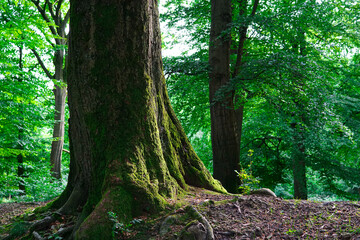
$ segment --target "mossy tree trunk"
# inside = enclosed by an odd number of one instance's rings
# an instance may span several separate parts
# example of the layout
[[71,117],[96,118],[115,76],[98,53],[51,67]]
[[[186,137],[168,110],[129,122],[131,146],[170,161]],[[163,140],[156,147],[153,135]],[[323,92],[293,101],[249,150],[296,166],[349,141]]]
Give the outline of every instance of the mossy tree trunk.
[[68,86],[70,117],[70,142],[71,160],[68,186],[53,206],[60,206],[59,213],[70,213],[82,208],[73,236],[77,239],[111,239],[111,224],[106,213],[110,211],[117,213],[120,221],[126,221],[143,212],[153,212],[163,208],[166,204],[165,199],[175,197],[192,185],[218,191],[225,191],[219,183],[213,179],[193,150],[170,105],[162,70],[161,47],[157,0],[97,0],[85,1],[71,0],[71,14],[69,52]]
[[236,122],[237,118],[233,100],[234,96],[233,91],[223,92],[223,96],[218,97],[219,91],[222,87],[230,86],[230,39],[231,41],[230,30],[226,35],[225,31],[229,28],[232,19],[231,0],[211,0],[211,28],[210,37],[209,60],[210,69],[209,74],[210,79],[209,86],[209,90],[211,121],[211,135],[213,155],[213,161],[214,177],[219,180],[228,191],[233,192],[238,192],[239,180],[235,170],[240,171],[239,160],[239,155],[240,145],[237,132],[240,129]]

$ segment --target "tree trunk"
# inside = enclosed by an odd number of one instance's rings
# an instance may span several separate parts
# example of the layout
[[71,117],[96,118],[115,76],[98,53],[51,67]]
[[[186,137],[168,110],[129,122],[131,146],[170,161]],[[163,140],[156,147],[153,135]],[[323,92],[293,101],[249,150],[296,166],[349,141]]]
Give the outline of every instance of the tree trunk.
[[[55,110],[54,117],[53,138],[51,150],[50,161],[52,167],[51,172],[52,176],[56,178],[61,178],[61,167],[62,153],[64,141],[64,126],[65,114],[66,94],[67,96],[66,87],[66,82],[64,78],[64,64],[65,52],[64,48],[67,43],[65,30],[68,24],[69,18],[69,11],[62,18],[62,10],[64,1],[55,1],[53,4],[46,0],[44,5],[39,1],[35,0],[31,0],[45,22],[46,22],[55,42],[52,46],[55,50],[53,61],[55,69],[55,74],[52,75],[45,65],[37,51],[33,48],[31,49],[43,70],[49,79],[56,80],[55,86],[53,90],[55,99]],[[48,35],[48,33],[43,33],[44,35]]]
[[294,140],[293,159],[293,176],[294,198],[297,199],[301,199],[306,200],[307,198],[307,190],[306,169],[306,157],[304,144],[303,142],[304,140],[302,136],[303,135],[302,131],[304,130],[299,129],[298,124],[292,122],[291,127],[293,130],[294,134],[293,138]]
[[230,32],[226,34],[223,32],[228,29],[232,20],[231,5],[231,0],[211,0],[211,29],[210,38],[209,59],[210,69],[209,74],[210,80],[209,85],[209,89],[211,121],[211,135],[213,154],[213,160],[214,178],[218,179],[228,191],[234,193],[238,191],[239,179],[235,171],[240,171],[239,162],[239,153],[240,145],[238,141],[237,130],[239,130],[236,123],[236,116],[233,103],[233,91],[225,92],[223,98],[216,97],[220,88],[230,84]]
[[[247,38],[248,25],[244,25],[244,26],[239,28],[239,41],[237,51],[237,55],[233,73],[231,78],[235,78],[238,76],[241,66],[243,63],[242,59],[243,59],[245,53],[244,49],[244,45]],[[239,105],[235,111],[236,121],[236,126],[237,136],[239,145],[239,149],[241,147],[241,143],[243,123],[244,117],[244,103],[240,103],[240,105]],[[242,18],[246,16],[247,12],[248,0],[243,0],[239,1],[239,3],[240,8],[239,12],[239,16]],[[253,3],[252,10],[250,16],[254,16],[256,12],[259,2],[259,0],[255,0]],[[235,95],[235,99],[234,100],[236,105],[238,105],[239,103],[238,95]]]
[[[24,175],[25,171],[24,166],[24,156],[22,150],[24,150],[24,118],[23,113],[24,115],[23,106],[23,102],[21,101],[19,107],[20,105],[19,113],[18,134],[18,140],[17,149],[21,151],[17,156],[17,160],[18,166],[17,168],[18,184],[20,192],[20,195],[25,195],[26,193],[26,189],[24,179]],[[19,65],[20,73],[23,69],[23,48],[19,46]],[[23,82],[23,77],[21,72],[18,81],[21,85],[22,80]]]
[[[295,105],[298,110],[298,114],[300,115],[301,123],[292,123],[291,127],[294,133],[293,166],[293,176],[294,198],[297,199],[301,199],[306,200],[308,197],[307,187],[306,170],[306,155],[304,141],[304,130],[302,126],[304,124],[306,124],[306,116],[303,112],[305,108],[305,104],[301,100],[295,99]],[[293,50],[302,56],[306,56],[306,50],[305,33],[299,29],[299,35],[296,39],[298,42],[293,45]],[[297,89],[301,89],[303,85],[302,78],[303,78],[301,73],[293,72],[294,79],[299,81]]]
[[[64,71],[63,64],[65,52],[62,48],[58,50],[56,50],[54,58],[55,72],[54,78],[59,82],[55,86],[53,91],[55,98],[55,110],[54,119],[53,138],[50,159],[52,168],[51,169],[52,176],[58,179],[62,178],[61,177],[61,165],[62,153],[64,141],[65,110],[66,98],[67,93],[66,90],[66,85],[64,82]],[[66,44],[64,40],[62,40],[61,43]]]
[[294,177],[293,181],[294,189],[294,199],[300,199],[307,200],[307,188],[306,173],[305,154],[300,151],[295,154],[294,153],[293,162],[293,177]]
[[218,182],[214,180],[196,155],[170,105],[162,70],[160,33],[157,0],[140,0],[136,1],[120,0],[101,0],[81,1],[71,0],[71,19],[70,28],[68,86],[70,118],[70,141],[71,161],[68,187],[54,204],[62,206],[58,212],[65,213],[73,211],[84,205],[73,235],[76,239],[111,239],[112,224],[107,215],[108,211],[116,212],[120,222],[129,220],[143,212],[153,212],[164,208],[167,198],[174,198],[180,193],[187,190],[189,185],[220,191],[225,191]]

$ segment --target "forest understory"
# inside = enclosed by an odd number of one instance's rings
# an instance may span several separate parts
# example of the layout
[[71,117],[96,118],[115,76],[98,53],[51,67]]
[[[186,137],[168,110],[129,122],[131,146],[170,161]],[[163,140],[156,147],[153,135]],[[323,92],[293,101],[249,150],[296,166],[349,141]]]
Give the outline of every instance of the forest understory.
[[[219,194],[200,189],[193,189],[185,198],[174,200],[169,200],[169,208],[157,215],[140,216],[133,224],[118,223],[116,228],[114,224],[114,239],[150,239],[154,240],[173,239],[190,239],[185,237],[184,230],[190,231],[191,225],[200,225],[196,220],[200,220],[188,212],[196,210],[212,227],[214,239],[360,239],[360,203],[352,201],[324,202],[297,200],[286,200],[269,196],[255,195],[229,195]],[[1,239],[66,239],[66,236],[58,236],[59,229],[70,228],[74,224],[75,216],[62,216],[50,224],[38,230],[29,231],[34,224],[52,213],[48,212],[41,214],[32,212],[36,207],[43,206],[47,203],[5,203],[0,205],[0,216],[1,222],[0,233]],[[200,228],[200,231],[195,231],[196,239],[209,239],[200,234],[208,231]]]

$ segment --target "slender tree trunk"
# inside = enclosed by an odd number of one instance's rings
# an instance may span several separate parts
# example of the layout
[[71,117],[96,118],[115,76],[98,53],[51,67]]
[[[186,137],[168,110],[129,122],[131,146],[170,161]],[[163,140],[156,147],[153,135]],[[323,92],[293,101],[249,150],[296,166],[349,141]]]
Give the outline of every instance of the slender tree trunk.
[[209,89],[211,121],[211,133],[213,156],[213,176],[220,181],[227,190],[234,193],[238,191],[239,179],[235,171],[240,171],[239,162],[239,152],[240,146],[238,140],[236,118],[233,102],[233,92],[226,92],[223,98],[217,98],[218,90],[230,83],[230,33],[226,34],[223,32],[228,29],[232,19],[231,0],[211,0],[211,29],[210,38],[209,59],[210,69],[209,74],[210,80],[209,85]]
[[162,70],[160,33],[157,0],[140,0],[136,1],[120,0],[99,0],[83,1],[71,0],[71,11],[68,84],[70,118],[70,142],[71,162],[68,186],[54,205],[61,206],[59,213],[70,213],[82,206],[82,211],[76,225],[73,237],[77,239],[111,239],[112,224],[106,214],[110,211],[115,212],[121,222],[126,221],[143,212],[152,212],[164,208],[167,198],[175,198],[177,194],[187,190],[189,185],[220,191],[225,191],[218,182],[214,180],[196,155],[170,105]]
[[[248,25],[244,25],[244,26],[239,28],[239,41],[237,51],[237,56],[233,74],[232,73],[232,78],[236,78],[238,76],[241,66],[243,63],[243,58],[245,53],[244,46],[245,42],[247,38]],[[244,115],[244,105],[245,104],[241,103],[235,111],[236,121],[236,128],[238,140],[238,142],[241,148],[241,140],[243,123]],[[240,8],[239,14],[241,18],[242,17],[246,16],[247,12],[247,10],[248,0],[242,0],[239,2]],[[256,12],[259,2],[259,0],[255,0],[252,7],[252,11],[250,15],[250,16],[254,16]],[[235,95],[235,104],[238,104],[239,98],[238,100],[238,95]]]
[[[24,115],[23,108],[23,104],[21,100],[20,105],[19,113],[18,134],[18,144],[17,149],[21,151],[17,156],[18,167],[17,168],[17,174],[19,183],[19,190],[21,191],[20,195],[22,195],[26,194],[26,189],[24,179],[24,175],[25,171],[24,166],[24,156],[22,152],[23,149],[24,151],[24,123],[23,125],[24,118],[23,113]],[[19,68],[21,72],[23,69],[23,48],[19,46]],[[22,73],[20,73],[20,76],[18,80],[19,83],[22,83],[23,79],[22,78]]]
[[[60,49],[55,52],[54,62],[55,68],[55,73],[54,78],[61,84],[56,84],[53,91],[55,98],[55,110],[54,119],[53,138],[50,159],[52,167],[51,170],[52,176],[56,178],[61,178],[61,165],[62,153],[64,141],[65,110],[66,98],[67,92],[66,85],[64,82],[64,69],[63,65],[64,57],[64,49]],[[66,44],[64,40],[62,40],[62,44]]]
[[52,176],[56,178],[61,178],[61,163],[64,140],[64,132],[65,110],[67,92],[66,91],[66,81],[64,77],[64,66],[65,52],[64,48],[67,43],[65,30],[68,24],[69,18],[69,11],[62,17],[63,0],[52,2],[46,1],[45,5],[41,5],[40,1],[35,0],[31,0],[37,9],[42,18],[48,25],[50,31],[54,39],[55,44],[52,44],[55,50],[54,59],[55,74],[52,75],[45,65],[40,56],[35,49],[31,49],[48,78],[52,80],[55,79],[57,82],[53,90],[55,99],[54,125],[53,130],[53,138],[51,150],[50,161],[52,166],[51,171]]

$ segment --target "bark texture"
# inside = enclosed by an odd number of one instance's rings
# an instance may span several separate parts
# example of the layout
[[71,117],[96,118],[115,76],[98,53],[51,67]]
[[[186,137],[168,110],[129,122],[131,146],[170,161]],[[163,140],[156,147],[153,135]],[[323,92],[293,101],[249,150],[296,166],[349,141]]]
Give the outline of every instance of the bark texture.
[[210,107],[211,119],[211,134],[213,154],[213,160],[214,178],[218,179],[229,192],[238,192],[239,180],[235,170],[240,171],[239,162],[239,155],[240,145],[237,134],[238,127],[236,121],[236,115],[233,102],[233,91],[222,92],[223,95],[219,97],[219,89],[230,84],[230,33],[224,34],[232,20],[231,5],[231,0],[211,0],[211,28],[210,39],[209,58],[210,70],[209,75],[210,79],[209,86],[209,93],[211,108]]
[[64,25],[63,29],[59,29],[58,33],[60,38],[61,39],[57,39],[57,49],[54,56],[54,62],[55,70],[54,79],[58,81],[59,84],[55,85],[53,90],[55,98],[55,109],[54,120],[53,137],[50,160],[52,167],[51,171],[53,176],[58,179],[61,178],[61,167],[62,153],[64,141],[65,110],[67,91],[64,76],[64,66],[65,52],[64,47],[67,43],[66,40],[65,29],[64,29],[66,25]]
[[50,157],[51,165],[52,166],[51,171],[53,177],[60,179],[61,177],[61,164],[64,139],[65,112],[66,96],[67,94],[65,86],[60,86],[56,85],[53,91],[55,96],[55,108],[54,119],[53,138]]
[[187,189],[188,185],[196,186],[218,191],[225,191],[220,184],[210,174],[196,155],[170,105],[162,70],[161,47],[157,0],[95,0],[87,1],[71,0],[71,8],[68,84],[70,119],[70,140],[71,162],[68,186],[54,205],[61,206],[59,212],[66,214],[82,207],[82,211],[72,237],[78,239],[111,239],[111,223],[107,215],[109,211],[115,212],[121,221],[126,221],[143,212],[153,212],[166,206],[165,198],[173,198]]

